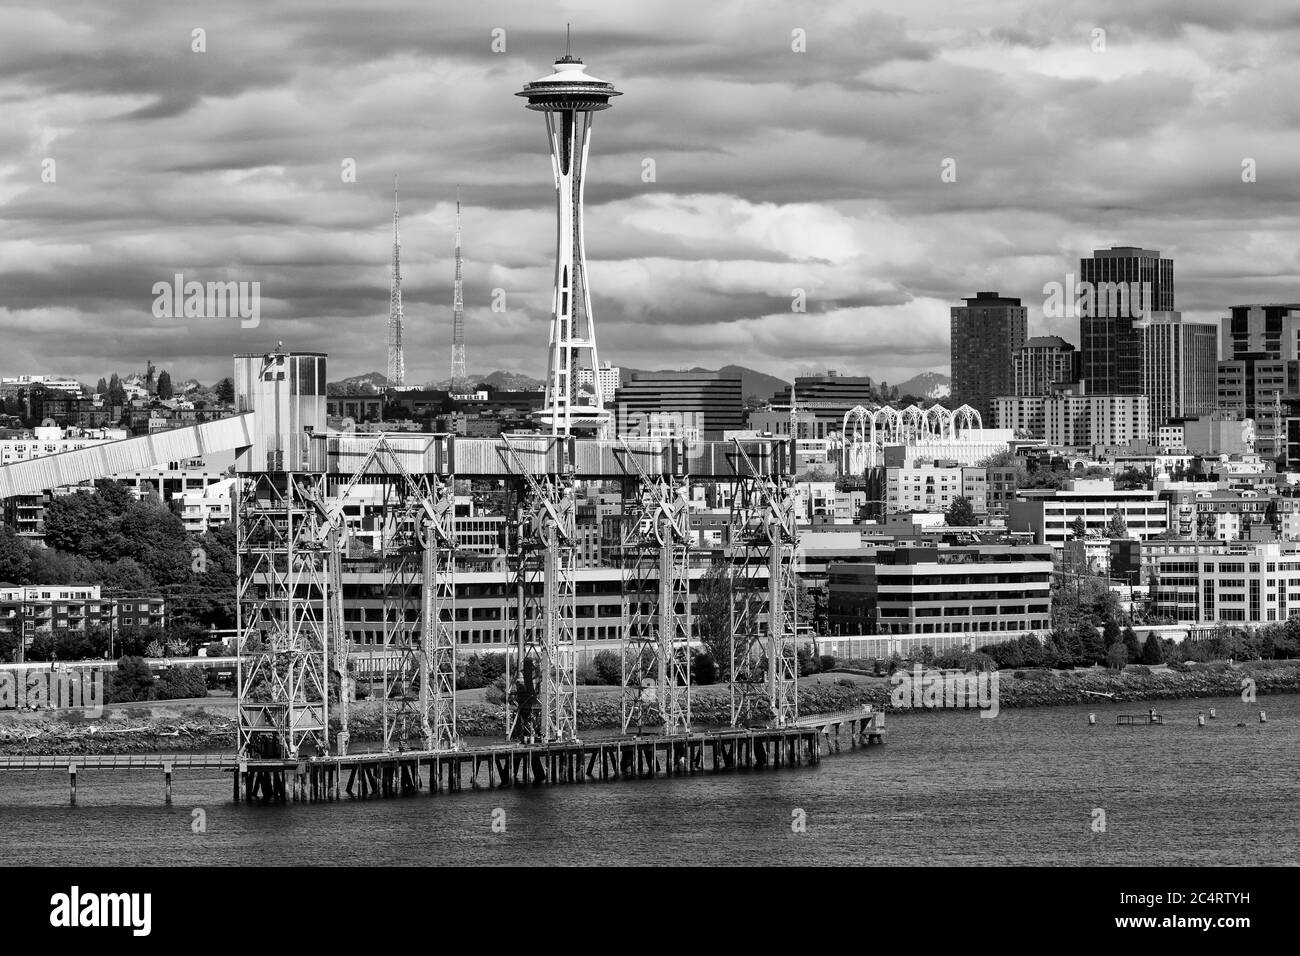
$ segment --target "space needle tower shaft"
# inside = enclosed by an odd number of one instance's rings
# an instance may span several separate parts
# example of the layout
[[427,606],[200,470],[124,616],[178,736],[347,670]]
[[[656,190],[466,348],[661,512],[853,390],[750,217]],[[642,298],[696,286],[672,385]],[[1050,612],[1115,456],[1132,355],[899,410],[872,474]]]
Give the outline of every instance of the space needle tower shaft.
[[540,418],[553,434],[572,434],[574,430],[605,432],[610,418],[600,380],[594,320],[591,308],[583,233],[583,198],[593,113],[610,107],[610,99],[621,94],[610,84],[587,74],[582,61],[568,53],[554,62],[554,74],[528,84],[517,95],[528,99],[527,108],[545,114],[557,199],[557,249],[545,402]]

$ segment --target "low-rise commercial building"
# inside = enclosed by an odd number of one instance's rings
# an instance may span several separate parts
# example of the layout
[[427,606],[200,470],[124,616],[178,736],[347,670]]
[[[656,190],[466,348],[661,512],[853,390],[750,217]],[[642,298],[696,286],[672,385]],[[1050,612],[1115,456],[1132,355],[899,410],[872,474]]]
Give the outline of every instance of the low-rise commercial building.
[[878,549],[872,562],[835,562],[828,567],[828,617],[832,636],[858,635],[876,638],[861,647],[864,656],[885,656],[927,645],[936,651],[994,643],[1028,633],[1038,633],[1050,629],[1052,550],[1041,546],[977,545],[973,546],[905,546]]

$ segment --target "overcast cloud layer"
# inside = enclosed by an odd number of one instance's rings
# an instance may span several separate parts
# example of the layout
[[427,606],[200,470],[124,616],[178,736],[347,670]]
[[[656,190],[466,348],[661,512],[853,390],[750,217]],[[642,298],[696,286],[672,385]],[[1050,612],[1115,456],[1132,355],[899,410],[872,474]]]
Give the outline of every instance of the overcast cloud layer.
[[[88,379],[154,362],[179,378],[229,375],[231,353],[284,346],[329,351],[331,378],[385,368],[393,173],[401,175],[408,382],[448,375],[454,197],[462,193],[469,369],[544,373],[554,250],[554,199],[542,119],[511,94],[549,70],[572,20],[575,54],[625,93],[595,121],[586,204],[590,275],[602,359],[646,369],[739,363],[784,376],[829,368],[898,382],[917,371],[948,369],[948,307],[981,289],[1023,297],[1033,332],[1078,337],[1074,321],[1042,319],[1043,283],[1062,280],[1093,247],[1138,244],[1174,257],[1177,304],[1189,318],[1216,319],[1233,303],[1300,300],[1296,217],[1300,180],[1300,8],[1284,2],[1068,0],[1064,2],[744,3],[276,3],[168,4],[88,1],[0,8],[0,331],[0,373],[57,372]],[[154,318],[152,285],[179,272],[188,279],[260,281],[262,325],[244,330],[236,320]],[[791,315],[793,289],[806,289],[808,315]],[[1244,158],[1256,161],[1258,182],[1242,183]],[[957,182],[940,181],[944,159],[956,160]],[[191,52],[193,29],[206,31],[206,53]],[[491,312],[492,289],[505,290],[506,312]],[[344,160],[356,160],[357,182],[342,182]],[[806,53],[791,51],[794,30],[806,32]],[[41,182],[44,160],[55,160],[56,182]],[[506,52],[491,51],[495,28],[505,30]],[[642,182],[643,160],[654,159],[656,182]],[[1094,52],[1095,29],[1105,30],[1105,52]]]

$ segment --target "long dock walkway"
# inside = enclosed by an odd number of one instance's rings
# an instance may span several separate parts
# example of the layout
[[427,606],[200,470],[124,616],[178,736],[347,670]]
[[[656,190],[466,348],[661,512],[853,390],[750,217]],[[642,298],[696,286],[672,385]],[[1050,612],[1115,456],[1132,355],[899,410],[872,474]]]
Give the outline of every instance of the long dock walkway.
[[173,771],[181,769],[232,771],[234,802],[320,802],[351,798],[389,797],[413,794],[426,789],[431,793],[530,785],[640,779],[735,770],[773,769],[818,764],[822,756],[840,752],[843,737],[851,748],[884,742],[884,714],[865,709],[802,718],[789,727],[726,730],[667,736],[620,736],[583,742],[502,743],[448,751],[367,752],[297,759],[241,760],[234,754],[137,754],[44,756],[0,756],[0,771],[63,771],[68,774],[71,802],[75,804],[80,770],[144,770],[164,773],[165,802],[171,803]]

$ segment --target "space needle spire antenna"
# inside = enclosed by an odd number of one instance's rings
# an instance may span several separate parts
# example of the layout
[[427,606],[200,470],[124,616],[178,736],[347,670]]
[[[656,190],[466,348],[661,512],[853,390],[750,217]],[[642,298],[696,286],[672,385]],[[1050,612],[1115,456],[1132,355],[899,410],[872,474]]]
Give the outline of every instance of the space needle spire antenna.
[[388,323],[388,356],[387,379],[389,387],[403,387],[405,378],[403,339],[404,323],[401,290],[400,246],[398,191],[398,181],[395,173],[393,187],[394,206],[393,219],[393,244],[390,291],[390,311]]
[[602,436],[608,431],[610,420],[600,379],[594,320],[589,292],[583,226],[583,197],[593,113],[610,108],[610,99],[621,94],[612,84],[587,74],[582,59],[572,56],[570,34],[566,27],[566,54],[553,62],[553,74],[529,83],[516,95],[527,98],[527,108],[545,115],[557,201],[557,249],[545,399],[538,421],[554,435],[570,435],[576,429]]
[[461,216],[460,190],[458,186],[457,191],[455,228],[455,266],[453,300],[453,336],[451,358],[451,383],[453,388],[461,386],[467,379],[464,334],[463,290],[462,277]]

